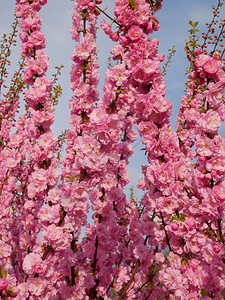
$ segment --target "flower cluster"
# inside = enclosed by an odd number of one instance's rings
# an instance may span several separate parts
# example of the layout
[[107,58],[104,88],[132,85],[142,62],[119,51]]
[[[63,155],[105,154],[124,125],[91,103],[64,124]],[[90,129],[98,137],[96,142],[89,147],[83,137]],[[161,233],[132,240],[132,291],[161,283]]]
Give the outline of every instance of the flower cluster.
[[[41,276],[47,268],[42,262],[41,243],[37,247],[38,233],[43,230],[42,226],[46,225],[46,220],[40,218],[43,204],[48,194],[58,181],[59,174],[54,156],[57,140],[51,132],[50,127],[54,120],[54,109],[50,95],[52,87],[52,81],[47,78],[45,74],[49,66],[48,57],[43,49],[47,43],[41,30],[41,19],[38,11],[48,1],[29,1],[17,0],[16,15],[20,20],[20,38],[22,42],[21,51],[24,56],[25,63],[24,80],[28,87],[25,94],[26,108],[26,113],[21,115],[15,124],[16,130],[9,136],[7,144],[1,152],[1,196],[3,200],[3,206],[8,208],[2,211],[1,228],[2,255],[0,267],[2,271],[1,275],[2,285],[2,295],[15,297],[20,289],[20,297],[33,297],[42,296],[47,290],[43,281],[38,289],[34,285],[36,276]],[[51,213],[59,216],[59,207]],[[8,222],[6,227],[2,222]]]
[[[15,130],[10,132],[18,105],[18,95],[10,102],[11,93],[5,94],[0,106],[1,119],[0,124],[0,189],[2,210],[0,216],[0,298],[24,299],[106,299],[222,299],[225,285],[225,238],[224,234],[225,194],[225,139],[217,132],[225,118],[224,97],[225,80],[224,65],[219,52],[214,51],[209,55],[199,48],[188,55],[191,64],[186,93],[183,97],[177,120],[177,129],[173,130],[169,121],[172,111],[171,102],[167,99],[160,64],[165,58],[158,53],[159,40],[148,36],[160,28],[155,13],[160,9],[162,0],[115,0],[115,19],[109,16],[98,6],[103,0],[75,0],[72,18],[72,37],[77,43],[73,49],[70,83],[73,95],[69,102],[71,127],[66,134],[67,147],[64,160],[59,160],[59,141],[49,129],[54,120],[54,100],[51,93],[53,82],[45,76],[49,65],[48,56],[43,50],[46,44],[39,11],[48,0],[17,0],[16,14],[20,21],[21,51],[24,57],[24,83],[20,82],[20,90],[27,84],[27,89],[24,95],[26,113],[20,115],[15,123]],[[134,127],[137,123],[149,164],[142,166],[143,178],[137,184],[145,193],[139,203],[132,194],[128,201],[123,189],[130,179],[127,168],[137,134]],[[97,87],[99,80],[96,37],[96,25],[99,13],[104,13],[113,23],[102,21],[101,27],[111,40],[118,43],[110,50],[116,63],[106,71],[106,77],[101,100]]]

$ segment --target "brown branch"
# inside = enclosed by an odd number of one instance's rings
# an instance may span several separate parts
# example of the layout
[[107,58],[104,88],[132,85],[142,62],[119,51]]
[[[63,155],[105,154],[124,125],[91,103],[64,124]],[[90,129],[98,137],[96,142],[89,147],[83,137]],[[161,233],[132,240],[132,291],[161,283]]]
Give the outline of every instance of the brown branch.
[[203,45],[202,43],[201,47],[203,50],[204,48],[205,47],[208,36],[211,31],[211,28],[214,23],[216,16],[220,6],[221,6],[220,2],[221,4],[220,0],[218,0],[218,2],[217,6],[215,10],[215,14],[214,12],[213,17],[210,24],[208,26],[208,31],[205,35]]
[[225,52],[225,48],[224,48],[220,56],[221,60]]
[[221,225],[222,219],[217,219],[218,227],[220,238],[223,244],[225,242],[223,238],[222,230]]
[[[97,279],[95,279],[95,285],[90,289],[89,298],[91,300],[97,299],[97,288],[99,284],[99,280]],[[98,236],[96,236],[95,248],[94,259],[92,269],[93,267],[93,275],[95,275],[96,271],[97,258],[98,244]]]
[[170,244],[169,238],[167,232],[165,228],[166,225],[161,211],[160,210],[160,215],[161,217],[164,230],[166,237],[166,241],[168,246],[170,250],[171,252],[172,250]]
[[[83,64],[83,81],[85,84],[86,80],[86,69],[87,61],[84,61]],[[83,36],[85,36],[87,31],[86,26],[86,18],[84,18],[83,21]]]
[[111,21],[115,23],[119,26],[121,26],[117,21],[110,16],[103,10],[96,5],[95,8],[96,6],[96,10],[97,9],[110,19]]
[[211,53],[214,54],[215,51],[218,44],[219,44],[221,36],[222,36],[224,31],[225,23],[223,22],[222,26],[221,24],[221,29],[218,37],[217,38],[216,43],[215,41],[214,47]]
[[[71,285],[74,286],[75,284],[75,279],[77,275],[77,273],[75,269],[75,266],[71,266]],[[74,236],[74,233],[72,233],[73,235],[73,240],[71,242],[71,248],[73,252],[75,251],[76,241],[77,241]]]
[[93,270],[94,275],[96,271],[97,258],[98,244],[98,236],[96,236],[95,251],[94,255]]
[[[137,269],[141,262],[140,259],[138,259],[136,264],[132,272],[130,279],[126,285],[122,290],[121,292],[122,292],[118,300],[120,300],[125,296],[127,291],[131,284],[134,280],[135,278],[135,274],[137,270]],[[147,241],[149,237],[150,236],[146,236],[145,238],[144,245],[146,245]]]
[[48,245],[45,249],[44,254],[43,252],[42,260],[44,261],[46,258],[49,252],[54,252],[53,248],[51,247],[53,246]]
[[137,269],[140,264],[140,261],[139,258],[132,272],[130,279],[124,289],[122,289],[122,292],[118,299],[119,300],[123,300],[121,299],[125,296],[128,289],[131,284],[134,280],[135,278],[135,274]]
[[61,207],[62,211],[60,215],[60,219],[57,225],[59,228],[61,226],[65,218],[67,213],[64,209],[62,206],[62,209]]
[[[44,252],[42,256],[42,257],[43,262],[46,258],[49,252],[54,252],[54,250],[52,246],[48,245],[47,247],[46,245]],[[62,208],[62,212],[60,216],[60,219],[57,225],[59,227],[61,226],[64,220],[67,213],[64,209],[65,208]]]

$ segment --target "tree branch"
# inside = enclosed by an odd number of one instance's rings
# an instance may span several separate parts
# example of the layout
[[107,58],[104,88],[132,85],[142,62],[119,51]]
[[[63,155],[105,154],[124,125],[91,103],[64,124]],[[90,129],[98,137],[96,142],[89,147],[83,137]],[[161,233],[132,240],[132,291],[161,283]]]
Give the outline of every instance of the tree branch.
[[103,10],[96,5],[95,8],[96,6],[96,10],[97,9],[110,19],[111,21],[115,23],[119,26],[121,26],[116,20],[111,17]]
[[165,228],[166,225],[161,211],[160,210],[160,215],[161,217],[164,230],[166,237],[166,241],[168,246],[170,250],[171,252],[172,250],[170,244],[169,238],[167,232]]

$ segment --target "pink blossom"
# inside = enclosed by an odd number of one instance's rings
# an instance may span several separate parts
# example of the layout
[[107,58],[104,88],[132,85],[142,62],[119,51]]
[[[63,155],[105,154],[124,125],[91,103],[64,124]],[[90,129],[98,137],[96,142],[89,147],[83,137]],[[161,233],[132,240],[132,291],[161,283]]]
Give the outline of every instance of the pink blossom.
[[205,93],[207,97],[208,102],[213,106],[218,104],[221,103],[222,96],[224,91],[224,84],[219,81],[220,82],[215,83],[211,82],[208,84],[208,89],[207,93]]
[[115,81],[117,86],[122,86],[123,84],[127,79],[130,73],[126,69],[126,68],[125,64],[121,64],[113,67],[109,70],[106,71],[107,76],[111,78],[111,80]]
[[143,260],[147,257],[148,253],[148,251],[144,245],[138,244],[139,245],[135,246],[134,251],[133,250],[135,258],[142,260]]
[[223,157],[214,157],[216,158],[211,158],[211,159],[207,161],[206,165],[206,169],[211,172],[214,171],[218,171],[224,173],[225,171],[225,158]]
[[142,66],[138,65],[133,69],[132,74],[133,78],[137,81],[140,82],[144,82],[146,77],[146,75],[145,68]]
[[145,61],[144,59],[143,66],[147,75],[151,75],[152,73],[152,75],[156,73],[160,72],[159,69],[159,68],[158,64],[154,61],[150,59],[146,59]]
[[53,224],[49,226],[45,229],[47,229],[46,234],[47,239],[52,242],[54,242],[58,241],[63,238],[63,229],[61,227],[57,227]]
[[111,48],[110,52],[111,52],[112,55],[113,53],[113,59],[120,59],[122,57],[124,49],[123,48],[121,45],[116,45],[112,48]]
[[206,136],[196,136],[197,143],[196,144],[196,149],[197,153],[201,156],[211,156],[213,152],[214,145],[212,140]]
[[209,58],[208,56],[204,54],[200,54],[195,60],[195,63],[196,67],[203,67],[205,63],[206,63]]
[[101,27],[107,35],[110,35],[112,31],[111,26],[107,24],[107,23],[103,18],[103,20],[100,25]]
[[45,279],[38,277],[36,278],[30,278],[28,281],[29,289],[29,293],[30,291],[31,295],[38,296],[39,296],[39,297],[43,295],[47,286],[47,281]]
[[22,283],[18,285],[17,284],[18,292],[19,290],[16,300],[22,300],[26,298],[26,296],[27,298],[29,294],[28,289],[28,284],[26,283]]
[[43,274],[43,273],[45,269],[43,264],[42,263],[38,263],[33,266],[33,271],[35,274],[39,274],[39,275]]
[[203,67],[206,72],[210,74],[215,74],[218,70],[219,66],[217,61],[214,58],[210,57],[205,63]]
[[41,28],[42,24],[40,16],[37,12],[32,12],[32,14],[28,14],[23,20],[21,23],[21,29],[24,31],[28,31],[30,30],[38,32]]
[[179,226],[178,227],[177,223],[172,223],[171,227],[172,229],[172,230],[176,231],[177,230]]
[[183,285],[182,282],[182,276],[179,270],[169,267],[164,270],[161,270],[159,273],[159,280],[167,286],[171,291],[175,291],[180,287]]
[[123,4],[124,3],[118,3],[120,2],[119,0],[115,2],[115,16],[117,17],[117,21],[122,25],[127,26],[133,23],[133,18],[134,14],[131,10],[127,2]]
[[136,1],[136,5],[134,10],[135,22],[136,24],[140,26],[141,25],[146,27],[148,24],[149,20],[149,16],[150,8],[148,4],[146,2],[142,1]]
[[59,215],[60,210],[60,206],[58,205],[52,205],[54,206],[49,206],[41,207],[39,211],[38,216],[43,222],[58,223],[58,222],[60,218],[60,213]]
[[4,290],[8,287],[9,283],[7,279],[5,278],[0,278],[0,291]]
[[55,167],[50,166],[47,171],[46,176],[47,181],[49,186],[54,187],[58,180],[60,175],[58,169]]
[[29,274],[33,274],[34,272],[34,268],[37,264],[42,265],[43,263],[41,258],[38,254],[32,253],[28,254],[27,254],[24,259],[23,264],[23,268],[25,272]]
[[46,101],[48,97],[48,95],[42,88],[38,87],[34,88],[29,90],[27,90],[26,95],[26,101],[32,105],[37,104],[39,102],[41,103]]
[[12,251],[11,246],[1,240],[0,241],[0,258],[2,259],[10,256]]
[[55,250],[60,250],[67,249],[70,242],[71,242],[72,238],[72,237],[67,230],[66,230],[61,227],[57,227],[56,225],[52,224],[48,226],[43,230],[43,240],[50,245],[53,245]]
[[28,42],[32,42],[34,45],[36,49],[42,49],[46,47],[46,41],[44,35],[41,31],[36,31],[32,32],[28,39]]
[[39,146],[45,149],[46,148],[50,149],[54,149],[56,147],[57,143],[57,139],[53,133],[51,132],[50,132],[42,134],[39,138],[38,141]]
[[132,41],[136,41],[140,39],[143,33],[142,29],[138,26],[131,26],[131,27],[128,31],[128,35],[131,40]]
[[72,59],[76,62],[87,60],[91,54],[95,53],[96,49],[97,50],[95,41],[92,34],[87,34],[82,38],[82,42],[76,45],[76,46],[73,52],[73,56]]
[[212,110],[208,110],[206,114],[202,115],[202,119],[199,120],[200,125],[201,125],[203,130],[207,132],[216,132],[221,125],[222,123],[221,118],[219,116],[218,112]]
[[214,186],[213,189],[213,190],[215,193],[216,198],[221,201],[225,201],[225,187],[223,182],[219,184]]
[[49,190],[47,199],[54,204],[56,204],[60,203],[61,198],[63,194],[63,193],[60,189],[56,188],[53,188]]
[[88,4],[88,6],[90,10],[94,10],[95,6],[95,3],[91,2]]
[[191,217],[190,217],[186,219],[185,222],[188,226],[188,229],[191,230],[195,229],[196,227],[196,222],[195,218]]
[[188,268],[187,272],[185,274],[188,278],[190,282],[193,286],[197,287],[200,289],[207,286],[209,276],[207,270],[207,268],[204,268],[200,266],[199,266],[194,269],[192,268]]
[[19,147],[19,146],[23,141],[23,139],[21,135],[17,134],[12,134],[10,138],[10,144],[14,147]]
[[77,45],[73,52],[73,60],[76,62],[80,60],[85,61],[83,60],[87,60],[90,54],[89,53],[88,49],[86,49],[86,45],[78,44]]
[[216,243],[213,247],[213,251],[216,253],[219,253],[221,249],[221,246],[217,244]]
[[197,56],[201,54],[202,52],[202,50],[200,49],[195,49],[194,54]]
[[24,205],[24,208],[29,211],[33,209],[34,207],[35,209],[35,202],[31,200],[27,200]]
[[161,253],[156,253],[155,255],[155,259],[156,263],[160,265],[161,264],[165,261],[165,258],[163,254]]

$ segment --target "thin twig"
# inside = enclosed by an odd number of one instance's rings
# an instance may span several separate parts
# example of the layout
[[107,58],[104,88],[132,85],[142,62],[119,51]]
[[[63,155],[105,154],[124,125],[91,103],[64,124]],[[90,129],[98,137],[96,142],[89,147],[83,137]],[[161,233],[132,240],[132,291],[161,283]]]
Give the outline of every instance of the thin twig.
[[221,226],[222,219],[217,219],[218,227],[220,238],[222,242],[223,244],[224,242],[222,231]]
[[106,15],[104,16],[107,16],[111,21],[115,23],[119,26],[121,26],[116,20],[111,17],[103,10],[96,5],[95,7],[101,12],[104,14]]
[[118,300],[120,300],[125,296],[128,289],[130,285],[133,281],[135,277],[135,274],[137,269],[140,264],[140,261],[139,258],[134,268],[129,281],[126,286],[123,290],[123,291]]
[[166,225],[161,211],[160,210],[160,214],[162,221],[164,230],[166,237],[166,241],[168,246],[170,250],[171,252],[172,250],[170,244],[169,238],[167,232],[165,228]]

